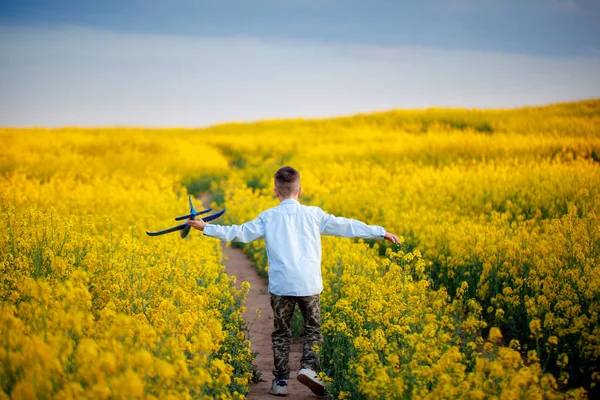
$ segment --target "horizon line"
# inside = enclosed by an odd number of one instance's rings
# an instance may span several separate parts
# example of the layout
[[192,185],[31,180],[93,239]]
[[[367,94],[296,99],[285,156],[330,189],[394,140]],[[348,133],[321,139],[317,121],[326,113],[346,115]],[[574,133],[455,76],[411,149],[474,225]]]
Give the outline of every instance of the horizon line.
[[502,111],[506,112],[530,109],[539,109],[557,106],[562,106],[600,101],[600,96],[595,97],[538,104],[526,104],[521,106],[509,107],[466,107],[444,106],[419,107],[411,108],[397,108],[358,112],[354,113],[319,117],[308,117],[296,116],[277,118],[267,118],[252,120],[241,121],[235,120],[218,122],[202,126],[153,125],[71,125],[49,126],[29,125],[31,126],[8,126],[0,125],[0,129],[25,130],[29,129],[50,130],[75,129],[87,130],[88,129],[114,129],[118,128],[125,129],[168,130],[168,129],[191,130],[205,130],[230,125],[249,125],[265,123],[281,123],[297,121],[307,122],[328,121],[364,116],[372,116],[404,111],[409,112],[443,111],[445,110],[473,112],[471,111],[495,112]]

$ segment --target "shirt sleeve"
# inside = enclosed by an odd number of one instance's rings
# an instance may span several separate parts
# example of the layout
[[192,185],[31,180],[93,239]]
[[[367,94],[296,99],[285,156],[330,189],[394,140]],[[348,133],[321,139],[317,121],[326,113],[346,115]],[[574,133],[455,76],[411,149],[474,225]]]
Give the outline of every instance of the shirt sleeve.
[[217,238],[229,242],[233,241],[247,243],[264,237],[265,233],[263,219],[259,217],[241,225],[231,225],[227,226],[223,225],[207,224],[203,231],[204,235]]
[[331,214],[324,214],[321,224],[320,230],[322,235],[337,236],[348,238],[379,239],[383,239],[386,231],[383,227],[375,225],[368,225],[363,222],[353,219],[341,217],[337,217]]

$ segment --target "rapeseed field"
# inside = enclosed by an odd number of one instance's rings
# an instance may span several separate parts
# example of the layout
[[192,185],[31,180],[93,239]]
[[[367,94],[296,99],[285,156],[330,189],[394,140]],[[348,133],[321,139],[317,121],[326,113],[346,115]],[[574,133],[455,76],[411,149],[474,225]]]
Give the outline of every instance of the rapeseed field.
[[[598,395],[600,344],[600,99],[548,106],[510,110],[438,109],[390,112],[323,120],[296,120],[227,124],[205,129],[2,129],[0,154],[1,250],[0,398],[243,398],[253,377],[252,357],[241,317],[248,285],[237,291],[223,270],[219,242],[193,233],[184,241],[176,234],[149,239],[143,231],[168,227],[186,206],[187,193],[210,192],[214,206],[228,206],[223,223],[240,223],[256,217],[259,211],[277,204],[272,194],[272,176],[278,167],[289,164],[300,170],[304,203],[322,207],[325,211],[383,226],[404,238],[403,246],[328,238],[323,239],[323,272],[325,287],[322,298],[324,344],[320,351],[322,374],[335,398],[586,398]],[[267,272],[263,242],[243,246],[260,272]]]

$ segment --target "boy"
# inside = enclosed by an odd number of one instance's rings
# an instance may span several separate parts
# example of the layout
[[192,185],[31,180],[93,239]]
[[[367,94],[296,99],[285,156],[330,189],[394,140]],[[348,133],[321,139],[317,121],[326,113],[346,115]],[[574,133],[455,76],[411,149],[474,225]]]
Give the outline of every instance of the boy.
[[287,165],[279,169],[274,176],[274,193],[280,202],[279,206],[264,211],[255,220],[239,225],[224,226],[207,224],[200,219],[187,221],[191,226],[204,232],[205,235],[228,241],[237,241],[246,243],[261,238],[265,239],[268,261],[268,285],[274,317],[274,330],[272,334],[272,344],[274,356],[274,379],[269,393],[284,396],[288,394],[287,386],[289,375],[289,355],[292,336],[291,323],[294,307],[297,302],[303,315],[305,336],[298,380],[310,388],[313,393],[322,396],[326,395],[325,387],[316,374],[318,359],[312,347],[322,343],[319,295],[323,288],[321,273],[321,258],[322,252],[320,235],[332,235],[350,238],[385,239],[395,243],[400,243],[399,238],[379,226],[369,226],[360,221],[329,215],[319,208],[302,205],[297,201],[302,192],[299,172]]

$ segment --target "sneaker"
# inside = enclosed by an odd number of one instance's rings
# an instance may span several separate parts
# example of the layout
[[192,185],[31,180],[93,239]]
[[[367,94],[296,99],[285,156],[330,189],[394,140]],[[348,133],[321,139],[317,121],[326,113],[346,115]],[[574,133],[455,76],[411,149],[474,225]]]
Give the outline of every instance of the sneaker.
[[287,396],[288,394],[288,380],[286,379],[277,379],[273,380],[272,386],[269,391],[270,394],[278,396]]
[[315,395],[320,396],[326,396],[327,394],[325,387],[322,381],[320,381],[316,372],[312,370],[307,368],[302,368],[298,373],[297,379],[301,383],[307,386]]

